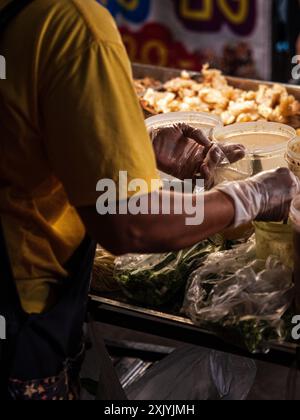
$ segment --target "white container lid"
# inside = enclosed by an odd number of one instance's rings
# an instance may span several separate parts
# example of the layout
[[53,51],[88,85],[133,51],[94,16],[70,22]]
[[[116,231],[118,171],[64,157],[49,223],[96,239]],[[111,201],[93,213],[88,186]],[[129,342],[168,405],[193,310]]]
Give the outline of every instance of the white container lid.
[[202,128],[204,131],[209,132],[216,127],[223,127],[222,120],[217,116],[209,113],[193,112],[176,112],[172,113],[161,114],[153,117],[148,118],[145,122],[148,130],[171,126],[177,123],[185,123],[190,125],[196,128]]

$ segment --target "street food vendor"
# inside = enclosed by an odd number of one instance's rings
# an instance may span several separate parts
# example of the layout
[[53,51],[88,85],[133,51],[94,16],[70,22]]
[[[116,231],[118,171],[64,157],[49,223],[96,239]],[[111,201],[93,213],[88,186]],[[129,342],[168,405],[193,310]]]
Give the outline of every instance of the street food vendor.
[[[2,346],[0,382],[3,391],[12,399],[78,399],[78,373],[83,354],[82,329],[94,251],[93,239],[115,255],[133,252],[160,252],[188,247],[221,230],[257,219],[264,220],[280,220],[286,218],[291,200],[300,190],[300,184],[287,168],[269,172],[243,182],[225,184],[206,193],[204,197],[205,219],[200,226],[186,226],[186,214],[177,214],[171,207],[171,214],[133,215],[116,214],[101,216],[96,212],[96,202],[99,196],[95,186],[102,178],[118,182],[119,171],[127,171],[128,180],[143,179],[148,186],[157,176],[157,166],[178,178],[192,178],[200,173],[208,188],[212,186],[214,170],[224,157],[233,162],[245,156],[242,146],[221,147],[213,144],[198,130],[181,124],[152,134],[155,154],[145,127],[142,113],[132,83],[130,64],[115,24],[108,12],[93,0],[34,0],[18,14],[1,37],[0,46],[7,63],[7,79],[0,82],[1,138],[0,186],[0,210],[1,222],[0,249],[1,255],[0,314],[7,317],[7,339]],[[166,193],[158,189],[150,198],[159,204]],[[173,207],[185,198],[183,194],[173,193]],[[150,196],[150,190],[140,192],[141,199]],[[1,9],[7,5],[8,0],[0,0]]]

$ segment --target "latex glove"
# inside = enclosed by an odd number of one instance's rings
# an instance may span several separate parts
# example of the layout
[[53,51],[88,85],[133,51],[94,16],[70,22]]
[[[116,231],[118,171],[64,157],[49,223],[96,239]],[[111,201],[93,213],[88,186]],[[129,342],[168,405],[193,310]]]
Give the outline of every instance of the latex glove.
[[215,170],[223,161],[233,163],[241,159],[245,156],[245,148],[241,145],[221,145],[213,143],[200,129],[196,129],[186,124],[176,124],[171,127],[162,128],[157,130],[153,130],[150,134],[152,140],[157,162],[158,169],[181,180],[201,178],[204,179],[206,188],[212,187],[213,183]]
[[219,185],[215,189],[224,193],[232,198],[235,206],[235,219],[233,227],[237,227],[255,220],[260,221],[269,221],[278,222],[286,220],[289,215],[291,202],[296,195],[300,193],[300,180],[287,168],[282,168],[272,171],[264,172],[256,176],[245,181],[226,183]]

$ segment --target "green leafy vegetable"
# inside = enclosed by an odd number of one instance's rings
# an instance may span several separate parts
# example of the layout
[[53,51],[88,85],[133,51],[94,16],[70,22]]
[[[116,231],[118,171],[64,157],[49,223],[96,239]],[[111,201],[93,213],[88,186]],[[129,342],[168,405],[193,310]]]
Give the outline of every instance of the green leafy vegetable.
[[216,245],[210,241],[204,241],[199,244],[189,249],[181,251],[177,253],[171,253],[160,255],[152,255],[128,256],[118,259],[116,263],[115,277],[125,294],[130,298],[137,302],[151,306],[157,307],[166,304],[184,287],[188,278],[192,271],[198,267],[207,255],[220,249],[220,245]]

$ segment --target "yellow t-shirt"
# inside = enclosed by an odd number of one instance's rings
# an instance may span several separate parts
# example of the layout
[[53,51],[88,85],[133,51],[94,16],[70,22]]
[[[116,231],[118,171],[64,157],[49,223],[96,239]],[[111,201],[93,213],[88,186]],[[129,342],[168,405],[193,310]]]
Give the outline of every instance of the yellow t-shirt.
[[[0,211],[12,266],[23,307],[28,313],[38,313],[47,309],[55,299],[57,284],[68,275],[63,266],[84,238],[85,230],[74,207],[95,205],[99,195],[96,191],[96,184],[102,177],[117,181],[120,170],[127,170],[130,178],[144,178],[148,183],[157,176],[154,154],[145,128],[142,114],[132,84],[130,64],[115,24],[109,13],[94,0],[34,0],[11,24],[0,40],[0,54],[6,58],[7,79],[0,82]],[[6,4],[7,0],[0,0],[0,8]]]

